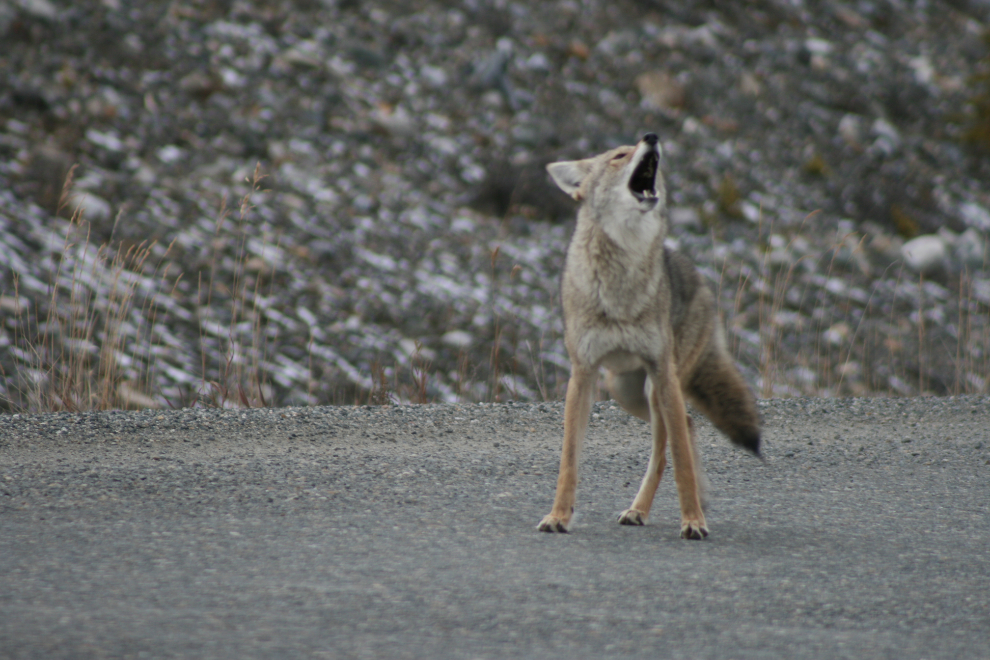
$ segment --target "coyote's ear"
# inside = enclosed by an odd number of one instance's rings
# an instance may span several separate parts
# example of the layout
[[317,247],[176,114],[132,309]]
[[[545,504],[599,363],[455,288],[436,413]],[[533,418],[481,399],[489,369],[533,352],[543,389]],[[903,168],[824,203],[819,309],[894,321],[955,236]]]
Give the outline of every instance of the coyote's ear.
[[566,193],[578,201],[582,201],[581,185],[591,169],[592,161],[587,160],[579,161],[566,161],[547,164],[547,170],[557,185]]

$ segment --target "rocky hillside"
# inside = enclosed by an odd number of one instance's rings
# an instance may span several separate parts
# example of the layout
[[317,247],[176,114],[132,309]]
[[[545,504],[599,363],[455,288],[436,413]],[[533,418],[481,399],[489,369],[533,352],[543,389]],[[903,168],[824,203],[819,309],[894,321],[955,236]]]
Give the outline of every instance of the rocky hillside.
[[7,407],[238,405],[557,398],[567,381],[556,285],[574,209],[547,181],[542,166],[555,159],[591,155],[654,130],[663,141],[673,243],[693,258],[719,295],[734,349],[753,386],[762,396],[986,392],[990,370],[990,275],[986,267],[990,211],[990,4],[983,0],[804,3],[779,0],[733,3],[613,0],[508,1],[192,0],[156,4],[122,0],[0,0],[0,397]]

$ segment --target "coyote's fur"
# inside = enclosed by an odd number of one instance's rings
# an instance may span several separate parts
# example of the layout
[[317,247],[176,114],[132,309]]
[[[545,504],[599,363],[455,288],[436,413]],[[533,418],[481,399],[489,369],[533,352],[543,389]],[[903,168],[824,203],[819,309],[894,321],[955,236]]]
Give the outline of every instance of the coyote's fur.
[[550,514],[539,523],[539,531],[566,532],[573,516],[579,453],[587,428],[593,391],[599,367],[605,367],[609,391],[625,410],[651,423],[653,443],[649,465],[632,506],[618,517],[621,524],[644,525],[666,463],[666,445],[670,443],[681,513],[681,537],[699,540],[708,534],[702,506],[703,477],[692,425],[685,408],[685,396],[735,443],[759,456],[760,432],[756,401],[728,354],[713,295],[688,259],[663,245],[667,232],[665,189],[659,169],[661,153],[657,136],[649,133],[636,145],[620,147],[586,160],[552,163],[546,168],[560,188],[581,203],[575,232],[568,249],[561,285],[566,347],[573,367],[566,393],[564,437],[556,495]]

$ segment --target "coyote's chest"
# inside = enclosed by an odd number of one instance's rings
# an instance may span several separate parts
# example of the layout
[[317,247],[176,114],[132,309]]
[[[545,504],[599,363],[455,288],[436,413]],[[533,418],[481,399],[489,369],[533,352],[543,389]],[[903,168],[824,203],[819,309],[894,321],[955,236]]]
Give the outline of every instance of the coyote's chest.
[[662,241],[629,247],[600,232],[583,246],[578,246],[582,253],[569,260],[567,278],[572,281],[573,293],[579,298],[588,322],[595,317],[600,324],[649,324],[648,316],[653,316],[662,296],[664,271]]

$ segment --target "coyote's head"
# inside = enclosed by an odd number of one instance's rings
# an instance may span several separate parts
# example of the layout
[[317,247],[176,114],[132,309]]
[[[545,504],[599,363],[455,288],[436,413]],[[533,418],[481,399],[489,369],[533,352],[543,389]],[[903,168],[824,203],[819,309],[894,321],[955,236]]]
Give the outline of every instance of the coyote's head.
[[661,151],[657,135],[648,132],[637,145],[619,147],[589,159],[551,163],[546,168],[560,188],[600,217],[611,216],[625,217],[629,214],[650,214],[662,212],[665,202],[665,190],[662,176],[659,170]]

